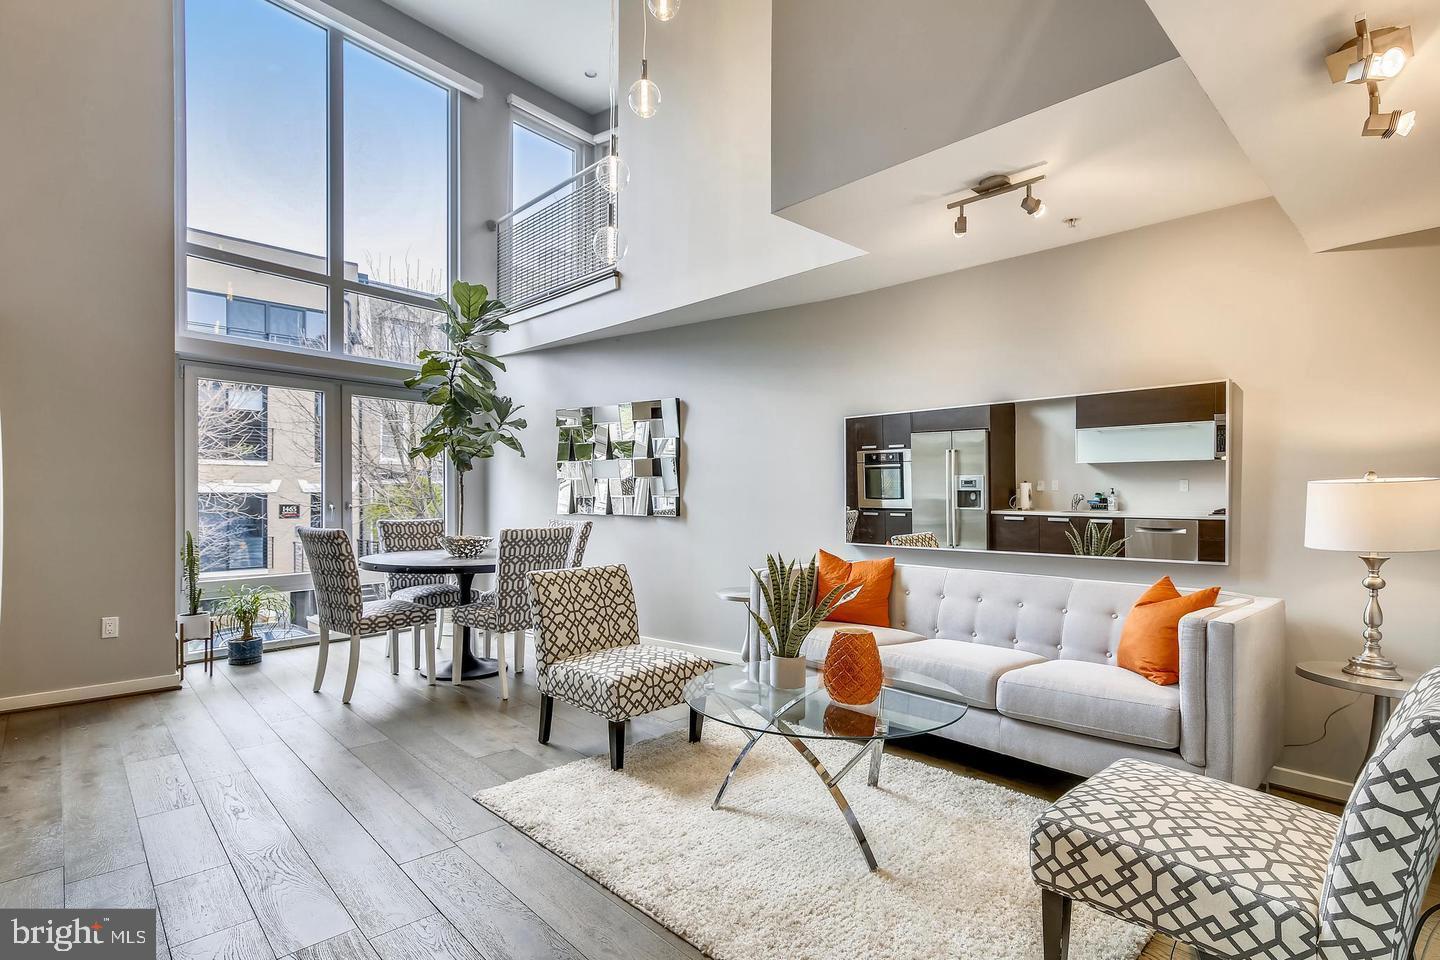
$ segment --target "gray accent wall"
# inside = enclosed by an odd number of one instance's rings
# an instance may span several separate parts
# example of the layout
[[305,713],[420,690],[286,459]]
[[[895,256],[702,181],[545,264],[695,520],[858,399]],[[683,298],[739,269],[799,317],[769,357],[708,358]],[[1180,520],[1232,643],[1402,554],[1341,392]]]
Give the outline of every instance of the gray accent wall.
[[[680,397],[686,467],[680,520],[597,517],[586,562],[628,564],[639,596],[641,631],[652,637],[738,651],[745,627],[743,608],[716,599],[716,589],[746,584],[747,566],[771,550],[804,557],[821,547],[853,556],[894,555],[953,566],[1149,582],[1168,572],[1187,589],[1215,585],[1285,599],[1290,620],[1285,662],[1346,657],[1359,648],[1363,566],[1352,556],[1303,548],[1305,481],[1377,471],[1392,475],[1440,475],[1440,329],[1434,313],[1440,298],[1440,229],[1340,253],[1312,255],[1276,203],[1266,200],[838,300],[509,357],[503,388],[528,406],[525,461],[503,452],[486,468],[487,527],[542,524],[554,514],[551,410],[602,398]],[[1226,568],[843,548],[842,419],[848,415],[1188,382],[1232,377],[1240,391],[1234,562]],[[1386,645],[1407,669],[1424,669],[1440,658],[1440,553],[1399,555],[1386,566]],[[1348,782],[1363,751],[1368,702],[1338,714],[1323,743],[1286,752],[1285,766]],[[1287,675],[1287,742],[1318,737],[1322,718],[1351,696]],[[1385,278],[1384,303],[1364,278]]]
[[[1177,57],[1177,53],[1143,0],[1011,0],[909,0],[901,5],[863,0],[774,0],[772,11],[772,209],[778,210]],[[1045,157],[1015,157],[1015,170],[1032,166]]]

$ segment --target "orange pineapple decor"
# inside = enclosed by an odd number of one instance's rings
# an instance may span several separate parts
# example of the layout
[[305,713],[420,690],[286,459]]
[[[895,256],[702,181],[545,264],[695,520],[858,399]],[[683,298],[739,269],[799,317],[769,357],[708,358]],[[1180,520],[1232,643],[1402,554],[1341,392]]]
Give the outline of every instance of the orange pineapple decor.
[[841,628],[834,633],[823,666],[823,681],[832,698],[839,703],[852,704],[865,704],[873,702],[880,693],[883,682],[883,671],[874,634],[870,630]]

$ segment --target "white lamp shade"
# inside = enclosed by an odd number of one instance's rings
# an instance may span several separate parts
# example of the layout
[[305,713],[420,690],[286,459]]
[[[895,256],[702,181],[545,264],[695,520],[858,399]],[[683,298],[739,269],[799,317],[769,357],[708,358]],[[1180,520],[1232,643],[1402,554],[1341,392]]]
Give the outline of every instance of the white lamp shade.
[[1308,548],[1379,554],[1440,550],[1440,478],[1374,478],[1312,481],[1307,484],[1305,543]]

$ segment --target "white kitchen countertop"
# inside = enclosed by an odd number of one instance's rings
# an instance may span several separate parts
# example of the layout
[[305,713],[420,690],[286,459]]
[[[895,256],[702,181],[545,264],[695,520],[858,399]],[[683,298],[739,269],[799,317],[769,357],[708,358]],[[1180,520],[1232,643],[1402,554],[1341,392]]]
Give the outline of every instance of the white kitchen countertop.
[[1059,517],[1090,517],[1096,520],[1111,519],[1194,520],[1216,520],[1223,521],[1227,519],[1226,514],[1217,516],[1188,514],[1122,511],[1106,511],[1088,510],[1078,511],[1056,510],[1033,510],[1024,511],[1012,509],[990,511],[996,515],[1007,515]]

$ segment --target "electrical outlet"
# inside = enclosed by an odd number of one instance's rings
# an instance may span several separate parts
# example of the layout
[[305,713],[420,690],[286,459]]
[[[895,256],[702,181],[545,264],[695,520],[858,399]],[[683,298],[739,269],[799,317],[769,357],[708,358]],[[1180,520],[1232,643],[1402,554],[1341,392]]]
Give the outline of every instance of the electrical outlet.
[[1180,493],[1189,492],[1190,484],[1189,479],[1180,479],[1178,482],[1178,489]]
[[1046,483],[1043,479],[1036,482],[1036,492],[1046,492]]
[[1058,480],[1052,479],[1050,482],[1050,487],[1052,491],[1058,492],[1060,487]]
[[119,636],[119,617],[105,617],[101,619],[101,639],[116,638]]

